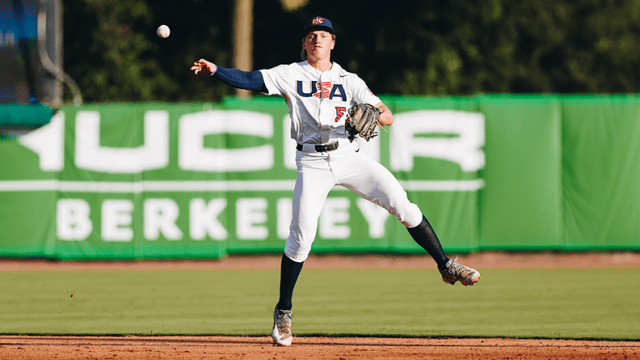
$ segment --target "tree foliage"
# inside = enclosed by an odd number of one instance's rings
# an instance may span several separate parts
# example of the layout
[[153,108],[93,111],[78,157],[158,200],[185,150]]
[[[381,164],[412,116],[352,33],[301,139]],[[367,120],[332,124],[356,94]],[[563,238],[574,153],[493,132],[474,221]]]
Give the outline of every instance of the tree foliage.
[[[300,60],[301,30],[306,19],[319,15],[333,20],[338,38],[332,59],[347,69],[360,75],[375,93],[409,95],[465,95],[481,93],[619,93],[640,92],[640,73],[636,66],[640,61],[640,3],[633,0],[491,0],[407,1],[384,7],[372,6],[369,0],[351,0],[347,12],[343,0],[312,1],[294,11],[287,11],[278,0],[254,0],[254,23],[253,60],[255,70]],[[233,67],[233,1],[176,0],[77,0],[64,3],[64,49],[65,69],[78,82],[86,102],[117,101],[217,101],[235,91],[214,80],[192,75],[188,68],[196,59],[205,58],[225,67]],[[170,26],[172,33],[168,39],[160,39],[155,34],[156,27],[163,23]]]

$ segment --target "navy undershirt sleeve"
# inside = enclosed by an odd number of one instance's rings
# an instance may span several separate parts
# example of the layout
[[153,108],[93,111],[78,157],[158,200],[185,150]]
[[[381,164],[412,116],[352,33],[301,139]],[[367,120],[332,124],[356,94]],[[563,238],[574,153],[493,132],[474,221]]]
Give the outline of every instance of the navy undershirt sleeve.
[[212,75],[224,83],[233,87],[242,89],[259,91],[264,92],[268,92],[262,75],[260,71],[254,71],[248,72],[233,68],[224,68],[217,65],[217,71]]

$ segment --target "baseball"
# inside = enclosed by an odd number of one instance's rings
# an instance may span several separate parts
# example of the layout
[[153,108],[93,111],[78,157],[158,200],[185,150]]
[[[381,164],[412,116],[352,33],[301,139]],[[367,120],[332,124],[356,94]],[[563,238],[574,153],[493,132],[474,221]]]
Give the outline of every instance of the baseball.
[[166,25],[162,25],[157,28],[157,35],[162,38],[166,38],[169,37],[170,33],[170,28]]

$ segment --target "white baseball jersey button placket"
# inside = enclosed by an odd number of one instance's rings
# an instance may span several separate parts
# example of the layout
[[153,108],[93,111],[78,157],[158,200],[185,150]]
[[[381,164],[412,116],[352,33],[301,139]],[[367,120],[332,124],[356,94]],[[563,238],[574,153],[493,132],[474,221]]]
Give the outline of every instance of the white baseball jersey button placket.
[[331,133],[331,124],[329,123],[330,117],[329,119],[330,108],[329,110],[330,102],[328,99],[329,94],[327,90],[327,84],[332,84],[327,78],[329,77],[328,72],[324,72],[319,75],[318,81],[318,89],[320,93],[319,100],[320,105],[319,108],[319,118],[321,122],[321,140],[322,144],[327,143],[332,138]]

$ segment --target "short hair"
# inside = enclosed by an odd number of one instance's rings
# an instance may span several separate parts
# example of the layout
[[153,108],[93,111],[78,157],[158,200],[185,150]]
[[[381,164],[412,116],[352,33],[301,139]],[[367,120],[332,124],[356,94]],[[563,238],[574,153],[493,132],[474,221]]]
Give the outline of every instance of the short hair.
[[[301,58],[303,61],[307,60],[307,53],[303,46],[301,52]],[[332,36],[332,40],[335,41],[337,36],[335,34],[331,34]],[[302,38],[302,43],[304,43],[306,36]]]

